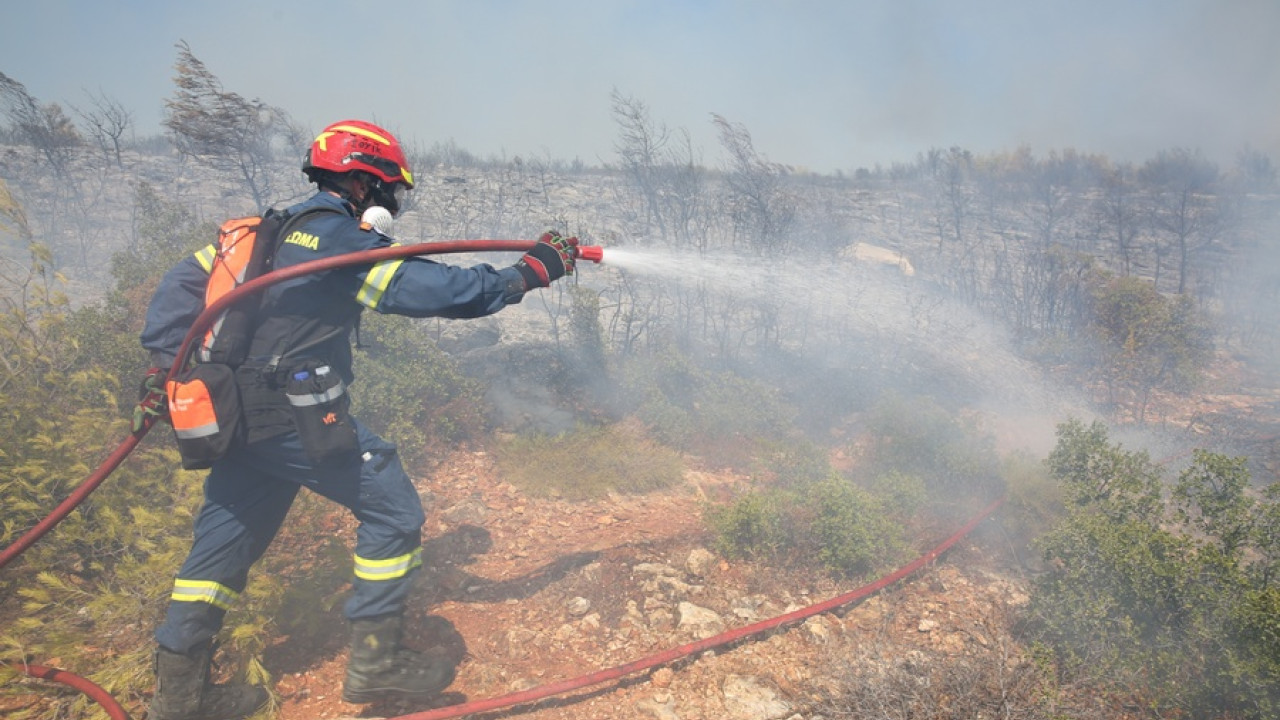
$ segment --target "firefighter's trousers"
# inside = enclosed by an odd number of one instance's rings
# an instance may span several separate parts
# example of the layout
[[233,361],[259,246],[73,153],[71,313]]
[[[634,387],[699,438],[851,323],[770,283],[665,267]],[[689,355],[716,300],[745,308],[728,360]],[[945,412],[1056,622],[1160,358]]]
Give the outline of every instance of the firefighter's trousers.
[[311,467],[297,435],[292,432],[233,450],[212,467],[206,479],[204,503],[194,523],[194,543],[175,581],[165,621],[155,633],[158,644],[179,653],[213,637],[220,630],[225,612],[245,588],[250,568],[262,555],[280,527],[299,488],[304,486],[350,509],[359,522],[356,535],[354,590],[344,609],[349,620],[402,612],[413,571],[421,565],[421,528],[425,520],[420,498],[403,468],[395,447],[356,422],[361,456],[323,467]]

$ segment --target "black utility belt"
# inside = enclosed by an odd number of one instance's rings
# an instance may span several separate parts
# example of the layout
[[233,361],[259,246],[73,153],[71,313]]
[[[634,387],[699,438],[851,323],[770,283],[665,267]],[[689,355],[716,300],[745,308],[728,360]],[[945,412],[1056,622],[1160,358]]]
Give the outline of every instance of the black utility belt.
[[291,359],[287,368],[276,368],[268,373],[266,366],[243,365],[237,368],[217,363],[199,363],[181,372],[168,388],[172,422],[185,469],[208,468],[234,447],[252,440],[255,435],[275,434],[293,425],[313,468],[358,458],[359,444],[354,422],[350,415],[350,400],[342,374],[323,360]]

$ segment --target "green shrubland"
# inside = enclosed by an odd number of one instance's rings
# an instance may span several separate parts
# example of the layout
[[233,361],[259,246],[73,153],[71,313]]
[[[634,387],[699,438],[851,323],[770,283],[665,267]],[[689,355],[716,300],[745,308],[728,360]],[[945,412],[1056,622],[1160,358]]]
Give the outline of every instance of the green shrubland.
[[1046,463],[1063,490],[1066,517],[1038,541],[1047,572],[1037,580],[1028,626],[1054,651],[1061,672],[1083,677],[1121,697],[1136,698],[1157,716],[1271,718],[1280,710],[1280,627],[1275,612],[1280,591],[1280,523],[1280,489],[1274,484],[1263,490],[1251,489],[1244,460],[1198,451],[1166,491],[1162,467],[1144,452],[1130,451],[1110,442],[1105,426],[1071,421],[1060,426],[1058,443]]
[[727,438],[737,438],[742,443],[771,440],[790,428],[794,411],[784,402],[776,388],[729,371],[702,366],[686,354],[671,346],[666,346],[651,353],[620,358],[615,371],[624,412],[632,414],[641,421],[656,440],[670,447],[685,451],[702,452],[713,449]]
[[837,575],[860,576],[895,566],[909,547],[907,528],[920,525],[921,513],[951,517],[956,507],[969,507],[974,500],[991,499],[992,489],[1001,487],[1001,466],[990,439],[973,427],[952,418],[928,400],[888,396],[868,413],[869,443],[861,462],[852,470],[838,473],[831,467],[823,447],[802,439],[779,439],[761,446],[753,476],[753,486],[726,505],[711,508],[708,514],[718,550],[732,557],[749,557],[776,564],[809,565]]

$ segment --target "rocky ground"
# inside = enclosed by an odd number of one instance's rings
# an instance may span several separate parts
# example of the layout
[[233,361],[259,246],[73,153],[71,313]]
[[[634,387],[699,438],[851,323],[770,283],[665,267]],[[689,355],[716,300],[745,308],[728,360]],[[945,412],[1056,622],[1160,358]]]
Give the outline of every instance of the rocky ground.
[[[690,473],[679,487],[653,494],[582,503],[528,497],[496,476],[491,458],[483,452],[460,451],[419,483],[432,505],[426,571],[410,610],[409,642],[421,646],[440,642],[461,660],[457,679],[439,705],[493,697],[628,663],[687,642],[826,600],[857,586],[817,576],[726,561],[709,551],[701,516],[707,494],[742,480],[731,475]],[[490,717],[597,719],[822,718],[823,700],[847,685],[850,672],[917,670],[955,658],[977,658],[994,668],[993,652],[1007,660],[1017,654],[1006,629],[1007,613],[1028,601],[1025,583],[994,517],[935,564],[907,581],[859,603],[735,645],[564,696],[486,715]],[[283,720],[393,716],[422,711],[426,707],[349,705],[339,698],[346,657],[345,625],[334,608],[334,632],[319,644],[284,637],[267,663],[276,669]],[[941,528],[921,546],[926,548],[951,534]]]

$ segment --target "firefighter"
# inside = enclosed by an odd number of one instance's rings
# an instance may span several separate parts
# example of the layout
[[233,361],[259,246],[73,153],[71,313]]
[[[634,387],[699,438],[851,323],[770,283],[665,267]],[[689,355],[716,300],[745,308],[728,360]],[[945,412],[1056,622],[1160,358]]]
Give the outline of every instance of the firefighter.
[[[190,553],[176,576],[165,619],[155,633],[157,688],[149,710],[152,720],[223,720],[248,716],[268,701],[266,689],[244,684],[211,685],[208,673],[213,644],[227,610],[245,588],[249,571],[277,532],[299,488],[305,487],[348,508],[357,520],[353,592],[343,608],[353,633],[342,698],[356,704],[391,698],[419,700],[436,696],[454,680],[454,665],[439,647],[417,652],[401,644],[406,597],[411,579],[421,564],[423,507],[393,445],[345,413],[346,403],[330,404],[320,422],[310,422],[303,406],[291,404],[290,383],[308,383],[305,397],[341,397],[353,379],[350,336],[363,310],[417,317],[473,318],[488,315],[520,301],[525,293],[573,273],[577,240],[549,231],[514,265],[500,269],[484,264],[464,268],[413,257],[335,269],[275,284],[265,291],[247,360],[236,372],[247,436],[209,469]],[[359,219],[372,206],[398,214],[402,195],[415,184],[404,154],[393,134],[365,121],[351,120],[329,125],[312,141],[301,169],[318,188],[314,196],[288,210],[294,214],[309,211],[284,233],[273,263],[276,269],[329,256],[389,246],[392,240]],[[161,416],[167,406],[161,385],[191,324],[201,311],[213,253],[212,246],[182,260],[163,277],[149,305],[141,338],[153,366],[144,379],[140,409]],[[347,428],[345,438],[323,434],[334,426]]]

